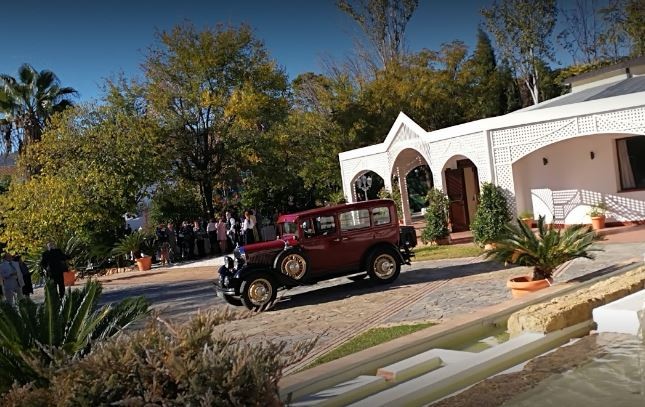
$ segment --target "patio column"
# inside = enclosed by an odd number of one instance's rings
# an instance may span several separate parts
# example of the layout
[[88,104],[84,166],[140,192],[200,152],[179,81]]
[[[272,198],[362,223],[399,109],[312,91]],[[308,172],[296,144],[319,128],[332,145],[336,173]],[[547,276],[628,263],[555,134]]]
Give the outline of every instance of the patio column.
[[404,225],[411,225],[412,223],[411,212],[409,206],[409,202],[407,184],[406,177],[401,175],[399,167],[397,167],[396,174],[397,172],[398,186],[400,193],[403,218]]

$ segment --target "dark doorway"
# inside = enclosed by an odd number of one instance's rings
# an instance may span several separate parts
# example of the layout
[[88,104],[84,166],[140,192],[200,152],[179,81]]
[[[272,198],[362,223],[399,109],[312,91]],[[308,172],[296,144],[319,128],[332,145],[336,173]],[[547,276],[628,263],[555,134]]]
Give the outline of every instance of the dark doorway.
[[479,183],[476,165],[467,159],[457,160],[457,169],[445,169],[446,190],[450,203],[449,212],[453,232],[467,231],[474,215],[479,201]]
[[428,191],[434,187],[431,170],[428,165],[420,165],[412,170],[406,177],[406,183],[408,190],[408,199],[410,210],[413,213],[421,212],[422,208],[426,207],[428,203],[427,200]]

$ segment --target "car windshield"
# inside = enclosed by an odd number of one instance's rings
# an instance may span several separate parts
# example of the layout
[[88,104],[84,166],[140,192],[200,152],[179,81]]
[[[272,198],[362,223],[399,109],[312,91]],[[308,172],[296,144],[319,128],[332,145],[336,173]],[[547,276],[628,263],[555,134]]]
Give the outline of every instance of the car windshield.
[[285,222],[279,224],[279,228],[280,236],[289,235],[296,235],[297,233],[298,228],[296,223],[294,222]]

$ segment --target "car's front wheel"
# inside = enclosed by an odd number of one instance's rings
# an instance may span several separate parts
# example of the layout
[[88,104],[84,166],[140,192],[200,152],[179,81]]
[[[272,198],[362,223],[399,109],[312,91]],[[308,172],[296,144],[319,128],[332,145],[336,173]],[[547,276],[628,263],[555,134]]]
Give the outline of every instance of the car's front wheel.
[[270,275],[266,273],[260,273],[244,279],[240,287],[241,297],[242,304],[250,310],[257,311],[264,311],[270,309],[273,305],[276,299],[277,293],[277,287]]
[[371,279],[379,283],[385,284],[393,282],[397,278],[400,273],[401,264],[396,254],[392,250],[383,249],[379,250],[375,250],[370,256],[367,263],[367,272]]

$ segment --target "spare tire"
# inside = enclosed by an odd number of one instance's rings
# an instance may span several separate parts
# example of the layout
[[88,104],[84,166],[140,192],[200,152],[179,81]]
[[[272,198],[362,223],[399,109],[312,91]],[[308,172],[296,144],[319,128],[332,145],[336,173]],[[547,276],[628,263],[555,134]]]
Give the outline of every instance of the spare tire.
[[283,252],[279,255],[275,263],[275,268],[280,272],[296,280],[301,280],[306,275],[308,268],[308,263],[305,257],[300,253],[293,250]]

